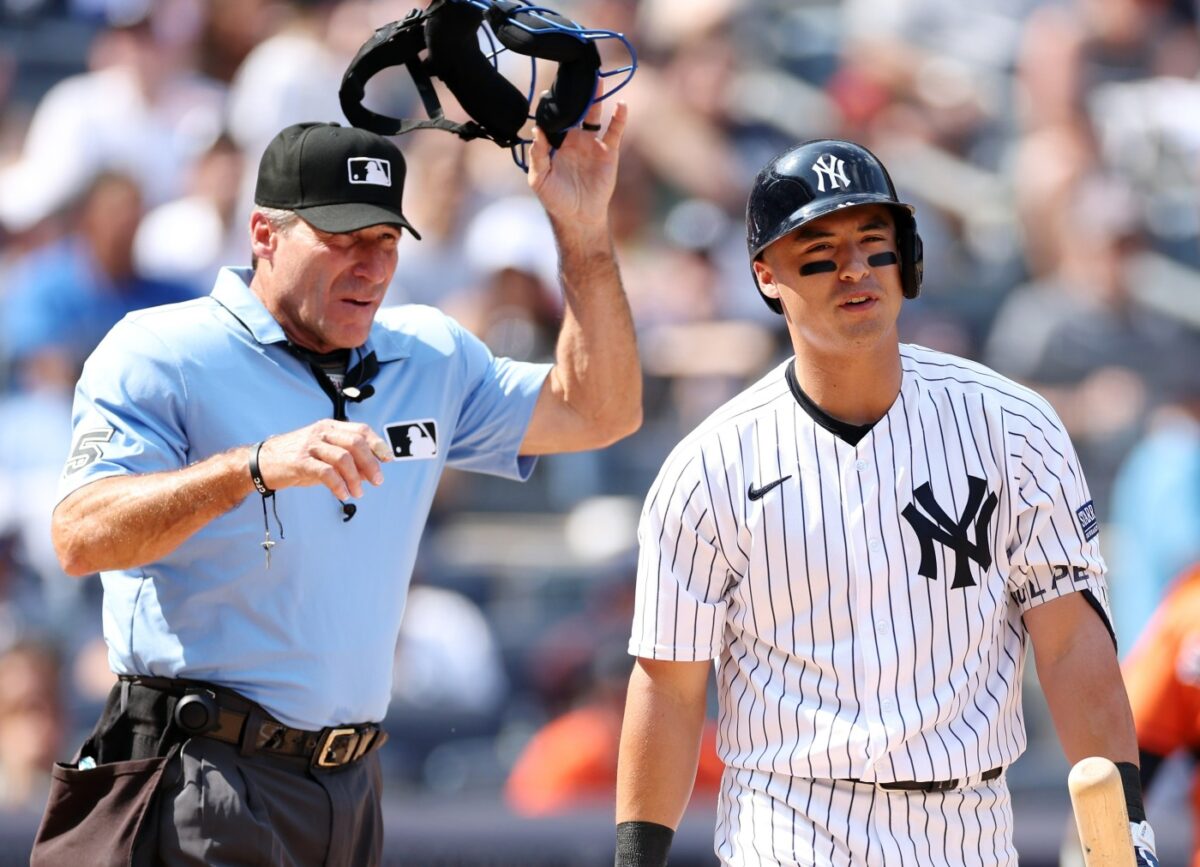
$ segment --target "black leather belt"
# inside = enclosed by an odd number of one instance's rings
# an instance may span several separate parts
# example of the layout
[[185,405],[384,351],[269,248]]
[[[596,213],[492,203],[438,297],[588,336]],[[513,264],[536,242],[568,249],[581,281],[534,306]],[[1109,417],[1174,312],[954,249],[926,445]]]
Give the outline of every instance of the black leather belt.
[[239,747],[244,753],[263,752],[281,756],[308,759],[313,767],[327,769],[337,768],[357,761],[386,742],[388,736],[377,723],[369,723],[330,727],[315,731],[291,728],[274,719],[255,702],[226,689],[195,681],[136,676],[120,676],[122,689],[147,689],[175,696],[174,722],[188,735],[206,737]]
[[[850,779],[851,782],[874,785],[881,789],[888,790],[934,792],[953,790],[968,782],[968,778],[953,778],[948,780],[923,782],[917,781],[874,782],[855,779]],[[999,778],[1003,772],[1003,767],[997,767],[984,772],[980,777],[980,782],[986,782]]]

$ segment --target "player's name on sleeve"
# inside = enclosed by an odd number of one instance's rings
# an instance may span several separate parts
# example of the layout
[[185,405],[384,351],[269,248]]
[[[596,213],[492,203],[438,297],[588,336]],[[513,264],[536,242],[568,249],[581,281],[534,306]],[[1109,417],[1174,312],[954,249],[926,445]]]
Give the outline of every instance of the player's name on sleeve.
[[1083,584],[1087,582],[1089,575],[1088,567],[1082,565],[1058,565],[1052,567],[1051,583],[1049,588],[1044,587],[1040,578],[1035,574],[1031,575],[1023,586],[1010,592],[1010,596],[1016,604],[1021,605],[1045,595],[1049,591],[1055,591],[1059,582],[1063,580],[1072,580],[1076,583]]

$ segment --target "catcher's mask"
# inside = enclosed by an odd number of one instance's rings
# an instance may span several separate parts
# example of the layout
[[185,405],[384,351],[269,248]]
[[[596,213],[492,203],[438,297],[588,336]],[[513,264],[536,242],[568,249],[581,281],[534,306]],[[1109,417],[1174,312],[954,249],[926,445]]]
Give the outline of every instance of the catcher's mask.
[[[425,10],[413,9],[405,18],[379,28],[360,49],[345,72],[339,94],[342,110],[352,125],[385,135],[401,135],[417,129],[436,128],[454,133],[465,139],[486,138],[512,150],[515,163],[527,171],[525,149],[533,139],[520,136],[529,119],[534,119],[554,147],[560,147],[567,131],[581,122],[594,101],[599,78],[622,75],[622,79],[599,98],[607,98],[629,82],[637,66],[635,50],[623,35],[609,30],[585,28],[544,7],[522,0],[432,0]],[[387,117],[362,106],[366,81],[386,67],[403,65],[411,75],[429,117],[423,120]],[[500,73],[497,57],[505,50],[530,57],[531,77],[528,93],[523,93]],[[431,78],[440,78],[472,119],[461,123],[446,119]],[[629,64],[603,71],[596,43],[603,39],[617,39],[629,54]],[[532,112],[539,57],[559,63],[556,79]],[[481,28],[492,50],[483,52],[479,35]]]

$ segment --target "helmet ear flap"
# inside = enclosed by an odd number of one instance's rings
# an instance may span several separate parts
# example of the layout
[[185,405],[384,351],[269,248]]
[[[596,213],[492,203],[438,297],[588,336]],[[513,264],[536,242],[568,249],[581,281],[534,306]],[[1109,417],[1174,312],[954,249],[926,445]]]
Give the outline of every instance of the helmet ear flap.
[[905,211],[903,217],[904,224],[898,240],[901,249],[902,267],[902,283],[904,297],[911,299],[916,298],[920,294],[923,277],[923,242],[916,228],[916,222],[912,214]]
[[503,146],[510,146],[519,142],[519,133],[527,119],[528,103],[525,95],[496,70],[480,48],[478,30],[482,23],[483,11],[464,3],[448,3],[427,19],[425,31],[430,71],[445,83],[467,114],[495,135],[497,142]]

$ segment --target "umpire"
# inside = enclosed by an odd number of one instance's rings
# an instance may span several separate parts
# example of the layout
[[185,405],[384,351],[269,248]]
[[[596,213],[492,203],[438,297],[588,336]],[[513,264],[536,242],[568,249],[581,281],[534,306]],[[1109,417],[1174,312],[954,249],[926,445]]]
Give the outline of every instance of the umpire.
[[382,854],[380,731],[390,692],[393,653],[416,549],[441,472],[446,465],[524,480],[539,454],[601,447],[637,429],[641,415],[640,374],[631,319],[612,249],[607,217],[626,112],[622,104],[602,133],[599,106],[553,155],[541,130],[535,133],[529,182],[554,225],[566,304],[554,366],[499,359],[449,317],[430,307],[379,308],[394,272],[402,233],[417,235],[400,208],[405,162],[389,139],[337,124],[300,124],[281,131],[263,154],[249,228],[254,268],[222,268],[210,297],[142,311],[120,321],[88,360],[75,394],[74,441],[53,519],[54,541],[63,567],[74,576],[101,572],[104,589],[103,628],[118,681],[95,728],[73,763],[56,765],[50,801],[36,841],[33,864],[377,864]]

